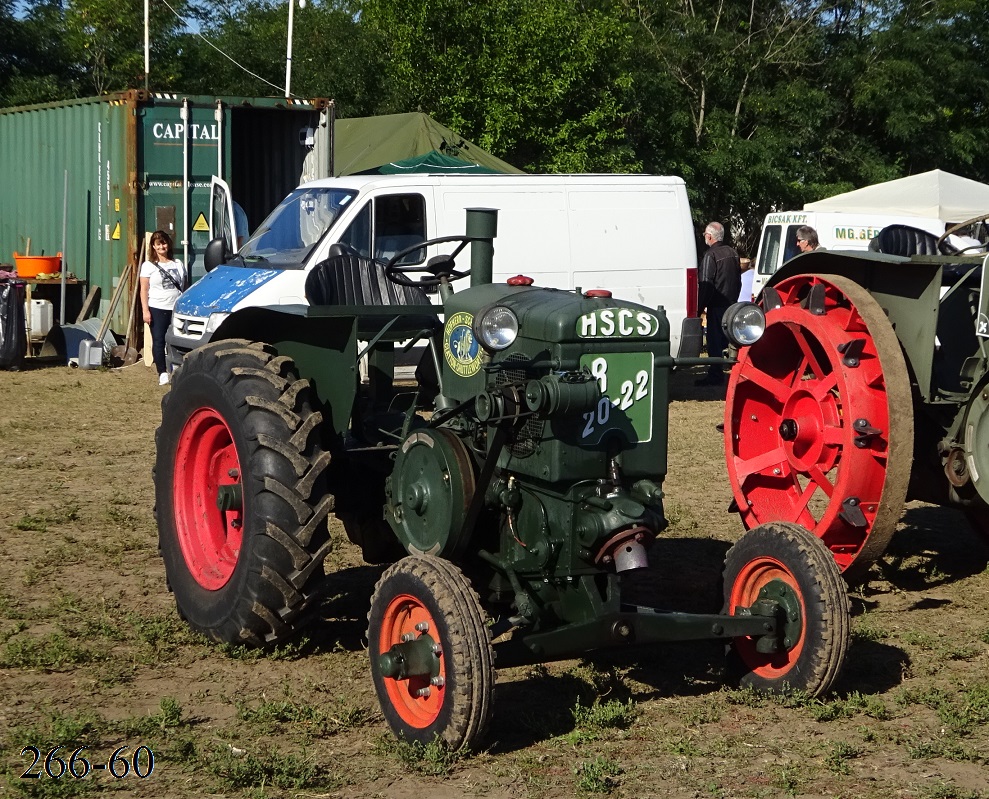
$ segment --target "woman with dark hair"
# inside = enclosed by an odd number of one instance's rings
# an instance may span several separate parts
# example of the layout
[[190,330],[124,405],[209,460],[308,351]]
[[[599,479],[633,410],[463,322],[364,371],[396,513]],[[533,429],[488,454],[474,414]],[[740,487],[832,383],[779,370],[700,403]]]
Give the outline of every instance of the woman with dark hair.
[[185,287],[186,275],[182,262],[174,258],[172,241],[166,232],[159,230],[151,234],[149,247],[150,251],[148,259],[142,265],[140,273],[141,298],[144,322],[151,326],[153,360],[159,376],[159,385],[168,385],[169,379],[165,357],[165,337],[170,324],[175,303]]

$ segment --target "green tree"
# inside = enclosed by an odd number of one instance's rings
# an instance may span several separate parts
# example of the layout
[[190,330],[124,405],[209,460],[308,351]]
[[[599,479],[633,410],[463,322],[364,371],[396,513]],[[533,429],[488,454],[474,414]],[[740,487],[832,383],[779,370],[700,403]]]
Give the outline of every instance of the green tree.
[[[280,95],[284,92],[288,25],[288,3],[284,0],[242,0],[233,4],[213,2],[198,7],[202,37],[191,34],[182,37],[182,67],[186,89],[208,94],[222,93],[252,96]],[[294,10],[294,19],[291,93],[303,97],[324,96],[334,98],[341,113],[351,116],[371,114],[378,108],[383,90],[385,69],[381,57],[382,50],[374,35],[358,22],[352,10],[343,3],[317,0]]]
[[800,204],[808,187],[820,181],[820,153],[826,149],[825,136],[830,103],[826,93],[814,80],[825,60],[819,21],[827,6],[817,0],[804,0],[761,3],[718,0],[623,0],[635,13],[639,30],[636,84],[643,113],[638,125],[637,149],[649,171],[671,171],[686,177],[697,223],[721,218],[744,235],[742,250],[751,251],[761,217],[774,205]]
[[986,100],[989,95],[989,6],[981,0],[898,0],[873,7],[868,61],[864,63],[853,84],[852,112],[856,128],[869,134],[882,147],[887,159],[905,174],[940,168],[980,180],[989,179],[989,170],[984,157],[989,116]]
[[363,0],[360,4],[361,23],[380,33],[388,53],[388,93],[380,110],[393,112],[419,110],[429,113],[487,149],[524,169],[555,171],[621,171],[639,166],[627,139],[626,124],[632,112],[630,63],[632,38],[628,12],[617,3],[564,0],[483,0],[457,7],[434,0]]
[[0,34],[4,43],[0,55],[0,106],[16,106],[64,99],[75,96],[82,75],[67,54],[64,15],[58,2],[37,2],[28,5],[22,18],[13,16],[13,3],[5,2],[0,13]]

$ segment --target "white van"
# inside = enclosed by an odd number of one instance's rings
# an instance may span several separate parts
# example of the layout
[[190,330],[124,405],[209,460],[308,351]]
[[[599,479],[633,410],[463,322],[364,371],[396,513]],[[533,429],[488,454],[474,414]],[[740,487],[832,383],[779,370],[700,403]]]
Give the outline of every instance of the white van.
[[[694,333],[696,322],[696,246],[684,181],[678,177],[627,175],[422,174],[353,176],[319,180],[301,185],[279,205],[240,248],[236,265],[219,266],[193,285],[177,302],[168,339],[175,361],[207,340],[230,312],[247,307],[305,303],[304,283],[308,271],[328,257],[333,244],[383,262],[408,246],[432,238],[465,234],[466,208],[481,207],[498,209],[493,278],[497,281],[522,273],[540,285],[566,289],[610,289],[614,296],[652,307],[663,306],[671,324],[671,353],[678,353],[685,319],[690,333],[684,355],[698,355],[699,339]],[[233,246],[233,205],[224,182],[214,179],[211,230],[213,236],[224,235]],[[411,253],[402,264],[420,263],[455,246],[446,243]]]
[[767,215],[762,228],[753,281],[753,296],[757,296],[766,282],[784,263],[800,253],[796,245],[796,232],[799,227],[806,225],[813,227],[817,232],[821,246],[829,250],[867,250],[870,242],[883,227],[894,224],[902,224],[922,229],[939,236],[945,232],[945,223],[939,219],[904,215],[886,214],[801,211],[787,211]]

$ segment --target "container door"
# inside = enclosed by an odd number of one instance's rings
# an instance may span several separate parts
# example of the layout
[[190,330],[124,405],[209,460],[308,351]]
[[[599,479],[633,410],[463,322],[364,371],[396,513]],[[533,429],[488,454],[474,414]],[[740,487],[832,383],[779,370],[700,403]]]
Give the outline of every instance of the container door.
[[237,253],[242,243],[241,235],[235,235],[236,227],[234,205],[228,184],[222,179],[214,175],[211,179],[211,195],[209,228],[211,240],[221,237],[225,240],[226,246],[233,254]]

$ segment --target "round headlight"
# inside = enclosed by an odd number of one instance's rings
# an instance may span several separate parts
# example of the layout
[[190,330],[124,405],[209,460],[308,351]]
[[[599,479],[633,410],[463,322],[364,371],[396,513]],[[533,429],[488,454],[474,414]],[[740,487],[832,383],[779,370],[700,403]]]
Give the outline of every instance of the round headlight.
[[729,341],[737,347],[749,346],[757,342],[765,332],[766,320],[765,314],[761,307],[751,302],[739,302],[729,307],[722,318],[722,328]]
[[482,345],[490,351],[501,351],[512,345],[518,336],[518,320],[514,313],[508,308],[503,306],[494,306],[484,312],[475,323],[475,332]]

